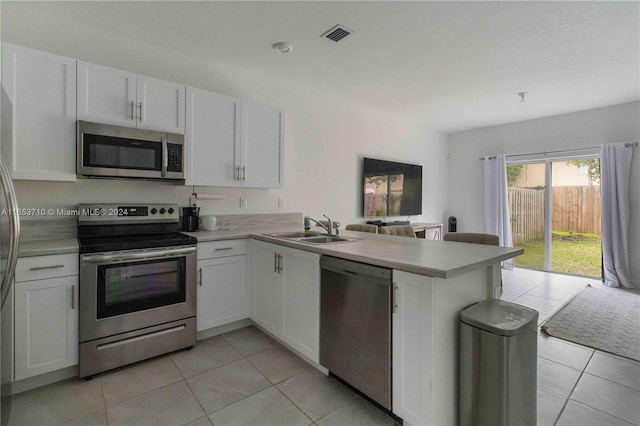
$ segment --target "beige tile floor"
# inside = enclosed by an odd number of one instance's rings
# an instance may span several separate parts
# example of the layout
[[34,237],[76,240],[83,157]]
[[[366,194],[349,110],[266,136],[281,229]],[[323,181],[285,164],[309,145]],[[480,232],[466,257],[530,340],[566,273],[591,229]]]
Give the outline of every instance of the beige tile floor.
[[249,327],[201,341],[193,349],[177,352],[100,375],[89,381],[74,379],[50,385],[4,399],[2,409],[3,425],[260,425],[394,425],[393,419],[339,382],[326,377],[278,343],[254,327]]
[[[588,426],[621,425],[640,425],[640,363],[539,333],[538,342],[538,367],[537,417],[538,425],[565,425]],[[539,311],[539,323],[543,322],[559,307],[588,284],[594,287],[603,287],[598,279],[589,279],[516,268],[512,271],[503,270],[503,299],[531,307]],[[640,329],[640,315],[637,323]]]
[[[323,375],[253,326],[202,341],[190,351],[182,351],[103,374],[90,381],[68,380],[3,399],[2,425],[212,425],[394,425],[394,420],[338,382]],[[640,425],[640,363],[540,334],[538,344],[538,425]],[[541,321],[587,284],[599,285],[598,281],[520,269],[503,272],[504,299],[539,309]]]

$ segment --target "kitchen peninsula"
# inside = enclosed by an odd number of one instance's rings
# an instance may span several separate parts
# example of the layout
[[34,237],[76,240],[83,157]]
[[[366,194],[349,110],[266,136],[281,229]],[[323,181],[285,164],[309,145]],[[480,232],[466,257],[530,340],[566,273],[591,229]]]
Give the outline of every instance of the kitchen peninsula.
[[232,238],[250,238],[248,245],[248,269],[249,317],[264,330],[304,357],[318,368],[326,372],[319,364],[318,351],[320,288],[318,263],[321,254],[393,269],[392,360],[393,413],[404,420],[404,424],[457,424],[457,360],[459,312],[468,305],[499,295],[501,290],[501,261],[522,254],[524,249],[438,241],[345,231],[340,233],[350,241],[322,244],[311,244],[269,235],[276,232],[300,231],[300,226],[247,227],[243,230],[190,233],[201,242],[223,241]]

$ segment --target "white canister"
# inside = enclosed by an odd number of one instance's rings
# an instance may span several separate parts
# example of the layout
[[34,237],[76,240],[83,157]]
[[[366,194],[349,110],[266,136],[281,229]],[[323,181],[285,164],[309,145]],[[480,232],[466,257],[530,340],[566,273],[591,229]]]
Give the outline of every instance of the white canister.
[[210,215],[203,215],[205,216],[201,216],[201,226],[203,230],[214,231],[216,228],[217,221],[216,216]]

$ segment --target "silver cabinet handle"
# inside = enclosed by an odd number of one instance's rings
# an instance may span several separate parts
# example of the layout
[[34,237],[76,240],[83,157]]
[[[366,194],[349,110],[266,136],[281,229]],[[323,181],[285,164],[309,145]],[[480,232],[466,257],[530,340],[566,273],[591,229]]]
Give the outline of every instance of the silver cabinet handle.
[[71,310],[74,310],[75,308],[75,285],[72,285],[71,290]]
[[143,120],[142,121],[143,112],[143,104],[141,101],[139,104],[139,114],[138,119],[141,123]]
[[394,283],[393,282],[392,295],[392,312],[395,313],[397,312],[398,307],[397,294],[398,286]]
[[246,181],[246,166],[243,166],[242,169],[242,181]]
[[236,166],[236,171],[235,180],[240,181],[240,166]]
[[130,103],[130,118],[133,122],[134,118],[134,103],[133,99]]
[[30,268],[31,271],[35,271],[42,270],[50,269],[63,268],[64,266],[63,264],[59,264],[57,265],[46,266],[34,267]]
[[199,275],[198,282],[199,282],[199,286],[202,287],[202,268],[199,268],[199,272],[198,270]]
[[234,248],[232,247],[224,247],[222,248],[215,248],[214,251],[224,251],[231,250]]
[[283,272],[282,271],[281,263],[282,257],[282,255],[278,253],[274,253],[274,272],[279,273]]

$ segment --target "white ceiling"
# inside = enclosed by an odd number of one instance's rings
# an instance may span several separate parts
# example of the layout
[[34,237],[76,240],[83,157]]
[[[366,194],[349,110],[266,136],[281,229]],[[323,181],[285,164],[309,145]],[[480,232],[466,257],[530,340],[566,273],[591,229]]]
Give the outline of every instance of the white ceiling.
[[[300,1],[296,2],[274,1],[246,2],[183,1],[149,2],[82,1],[78,2],[31,2],[29,7],[114,31],[123,35],[216,62],[259,70],[267,76],[315,87],[375,107],[408,116],[435,130],[452,132],[519,121],[640,100],[640,1],[575,2],[571,1],[505,1],[499,2],[407,1]],[[337,43],[322,39],[321,35],[336,24],[342,24],[356,33]],[[270,46],[277,41],[289,41],[295,49],[289,54],[278,54]],[[528,91],[525,104],[521,104],[517,92]]]

